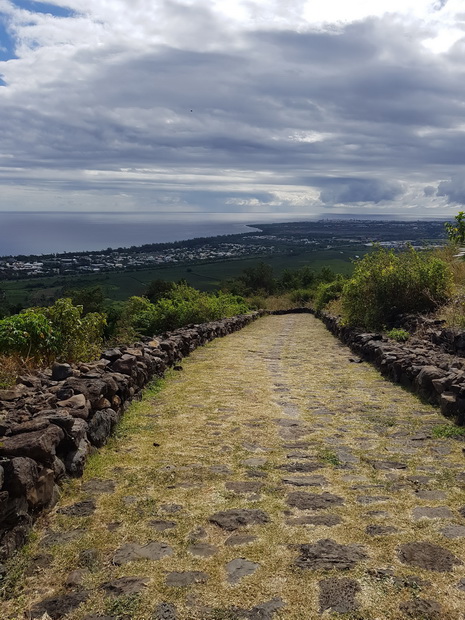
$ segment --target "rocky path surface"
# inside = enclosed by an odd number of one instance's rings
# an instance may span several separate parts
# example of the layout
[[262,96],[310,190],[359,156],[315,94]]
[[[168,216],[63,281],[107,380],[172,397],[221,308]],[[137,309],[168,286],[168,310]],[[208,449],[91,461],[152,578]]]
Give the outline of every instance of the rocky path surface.
[[91,459],[83,480],[69,482],[57,507],[37,525],[33,539],[18,559],[5,585],[2,618],[66,618],[70,620],[264,620],[269,619],[308,620],[330,616],[363,620],[411,618],[465,619],[465,443],[446,436],[449,426],[437,411],[382,378],[367,364],[350,362],[352,355],[310,314],[267,318],[193,353],[180,372],[172,372],[159,392],[153,391],[129,410],[118,437]]

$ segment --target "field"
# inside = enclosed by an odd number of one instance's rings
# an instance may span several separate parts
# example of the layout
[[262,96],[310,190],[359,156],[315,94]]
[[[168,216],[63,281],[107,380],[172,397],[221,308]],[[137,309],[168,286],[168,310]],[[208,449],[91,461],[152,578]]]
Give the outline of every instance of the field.
[[210,291],[217,289],[222,280],[238,276],[243,269],[255,265],[261,260],[271,265],[278,276],[285,269],[296,269],[307,264],[317,271],[326,266],[331,267],[336,273],[350,274],[353,268],[352,261],[356,255],[363,256],[369,248],[351,245],[334,249],[309,251],[296,254],[283,254],[251,258],[168,267],[162,267],[132,271],[101,273],[73,276],[60,276],[25,280],[0,282],[0,286],[9,304],[15,306],[19,304],[25,306],[42,304],[54,297],[60,296],[64,289],[101,285],[105,292],[106,297],[112,300],[123,300],[134,295],[141,295],[149,282],[156,279],[171,281],[186,280],[191,285],[201,290]]

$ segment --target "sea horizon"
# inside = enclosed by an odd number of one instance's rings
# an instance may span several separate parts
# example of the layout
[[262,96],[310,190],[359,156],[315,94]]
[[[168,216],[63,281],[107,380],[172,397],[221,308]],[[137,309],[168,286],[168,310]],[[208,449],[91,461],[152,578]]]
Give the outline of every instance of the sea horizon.
[[[291,213],[236,213],[186,212],[170,213],[136,212],[130,213],[90,212],[24,211],[20,212],[0,211],[0,256],[37,255],[70,252],[80,252],[104,250],[108,248],[126,248],[152,243],[173,242],[202,237],[210,237],[259,231],[259,224],[322,220],[323,219],[400,219],[411,220],[419,217],[394,214],[325,213],[321,214]],[[445,218],[428,218],[432,220]]]

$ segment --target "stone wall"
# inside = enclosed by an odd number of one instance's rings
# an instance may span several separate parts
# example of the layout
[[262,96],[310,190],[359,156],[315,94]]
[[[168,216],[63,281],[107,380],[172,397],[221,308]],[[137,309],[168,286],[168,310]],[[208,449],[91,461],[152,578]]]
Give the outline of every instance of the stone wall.
[[155,377],[162,377],[166,369],[173,366],[197,347],[243,328],[263,313],[256,312],[204,324],[191,326],[164,334],[159,339],[106,350],[98,361],[79,365],[55,364],[51,369],[33,375],[19,377],[15,388],[0,391],[0,563],[4,560],[23,543],[37,513],[54,505],[58,497],[60,483],[65,476],[80,476],[89,455],[105,443],[130,402]]
[[[443,329],[436,323],[427,326],[426,330],[422,329],[406,343],[399,343],[377,333],[363,332],[357,329],[342,325],[339,318],[322,312],[317,312],[316,316],[321,319],[329,330],[356,353],[360,358],[372,363],[381,373],[392,381],[398,383],[414,392],[429,403],[439,406],[444,415],[460,425],[465,425],[465,359],[454,353],[448,353],[444,343],[444,334],[448,331]],[[454,332],[457,339],[459,335]]]

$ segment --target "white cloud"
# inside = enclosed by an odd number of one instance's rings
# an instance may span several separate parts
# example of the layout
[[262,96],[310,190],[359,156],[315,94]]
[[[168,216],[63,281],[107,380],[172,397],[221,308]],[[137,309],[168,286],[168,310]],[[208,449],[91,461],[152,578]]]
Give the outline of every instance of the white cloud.
[[[459,195],[446,179],[459,178],[464,163],[462,102],[465,97],[463,61],[464,18],[460,1],[405,0],[352,2],[294,0],[239,0],[230,3],[217,0],[57,0],[56,5],[76,11],[66,19],[22,10],[7,0],[0,0],[0,10],[5,14],[16,43],[17,58],[0,63],[0,73],[7,86],[0,86],[0,182],[3,188],[0,209],[31,207],[31,193],[38,192],[34,208],[50,204],[55,208],[117,209],[170,208],[221,210],[227,208],[277,210],[319,209],[323,204],[374,204],[391,209],[446,209],[446,197]],[[437,187],[444,180],[440,195],[422,190],[426,186]]]

